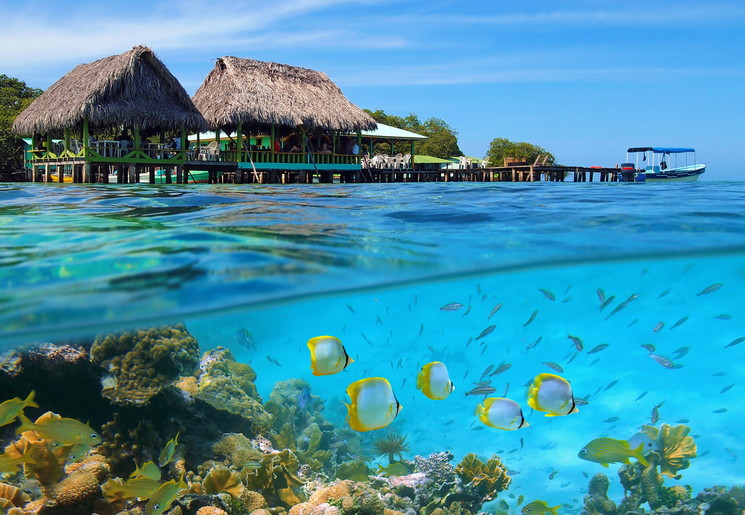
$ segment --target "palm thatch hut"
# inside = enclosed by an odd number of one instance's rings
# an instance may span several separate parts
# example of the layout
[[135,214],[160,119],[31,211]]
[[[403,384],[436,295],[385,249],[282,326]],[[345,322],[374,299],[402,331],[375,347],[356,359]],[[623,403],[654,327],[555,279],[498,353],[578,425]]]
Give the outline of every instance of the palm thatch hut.
[[126,127],[177,131],[183,129],[190,130],[206,130],[206,123],[183,87],[158,58],[151,49],[145,46],[136,46],[127,52],[79,65],[56,82],[17,116],[12,128],[17,134],[26,135],[60,131],[82,127],[85,120],[91,128],[107,128]]
[[[33,181],[40,179],[38,173],[44,171],[44,181],[88,182],[95,178],[104,182],[115,176],[118,182],[139,182],[138,172],[145,170],[153,180],[156,166],[163,172],[165,166],[175,171],[180,183],[182,168],[188,158],[186,132],[208,129],[206,122],[181,84],[147,46],[136,46],[129,51],[77,66],[51,86],[18,115],[11,129],[19,135],[33,135],[30,165]],[[175,134],[174,153],[164,145],[166,132]],[[142,136],[160,133],[160,144],[143,141]],[[92,130],[105,141],[92,142]],[[110,139],[121,127],[122,133],[116,140]],[[62,142],[53,139],[64,138]]]
[[242,126],[279,126],[350,132],[376,129],[376,123],[373,118],[349,101],[335,84],[323,72],[282,64],[228,56],[217,59],[215,66],[193,98],[195,104],[204,116],[212,129]]

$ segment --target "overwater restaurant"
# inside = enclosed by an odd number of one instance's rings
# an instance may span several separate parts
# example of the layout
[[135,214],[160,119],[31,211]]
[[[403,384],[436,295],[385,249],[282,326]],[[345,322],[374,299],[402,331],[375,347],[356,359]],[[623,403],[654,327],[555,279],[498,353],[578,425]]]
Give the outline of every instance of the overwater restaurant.
[[[12,128],[16,133],[30,137],[26,154],[30,180],[50,182],[214,182],[218,180],[236,182],[331,182],[335,176],[352,183],[361,180],[363,154],[381,141],[407,140],[411,144],[422,136],[392,128],[381,133],[373,118],[349,101],[325,74],[304,68],[227,56],[220,58],[192,99],[151,49],[140,45],[122,54],[79,65],[55,83],[18,116]],[[396,166],[406,168],[403,159]]]
[[31,137],[27,163],[32,181],[85,182],[137,182],[145,178],[155,183],[157,173],[181,179],[189,158],[186,146],[188,132],[207,130],[207,123],[179,82],[148,47],[137,46],[127,52],[79,65],[51,86],[18,115],[13,125],[13,132]]

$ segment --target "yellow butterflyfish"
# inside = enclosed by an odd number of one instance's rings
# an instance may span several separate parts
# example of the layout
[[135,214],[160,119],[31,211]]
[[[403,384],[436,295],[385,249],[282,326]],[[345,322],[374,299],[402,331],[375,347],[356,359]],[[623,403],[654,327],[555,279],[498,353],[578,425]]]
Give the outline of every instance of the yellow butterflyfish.
[[529,426],[523,415],[522,410],[518,403],[512,400],[504,398],[495,398],[494,397],[484,399],[483,403],[478,405],[476,409],[476,416],[486,425],[495,428],[505,430],[515,430]]
[[351,400],[351,404],[346,404],[348,411],[347,419],[351,428],[357,431],[363,432],[383,428],[391,424],[402,408],[398,402],[390,384],[384,377],[373,377],[359,380],[349,385],[346,390]]
[[314,376],[329,375],[337,373],[345,369],[353,361],[349,356],[340,340],[332,336],[318,336],[308,340],[307,345],[310,351],[311,357],[311,368]]
[[416,386],[426,396],[431,399],[440,400],[447,398],[455,388],[449,376],[447,368],[445,364],[438,361],[425,364],[417,375]]
[[546,416],[550,417],[557,416],[562,416],[578,412],[570,384],[563,378],[553,374],[543,373],[536,376],[533,380],[528,392],[527,401],[530,407],[537,411],[546,412]]

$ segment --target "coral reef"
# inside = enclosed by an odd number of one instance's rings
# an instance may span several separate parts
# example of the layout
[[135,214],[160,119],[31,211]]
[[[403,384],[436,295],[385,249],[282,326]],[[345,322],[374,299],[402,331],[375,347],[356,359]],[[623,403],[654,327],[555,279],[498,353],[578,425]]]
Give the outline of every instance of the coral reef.
[[588,513],[600,513],[606,515],[614,515],[618,512],[615,504],[607,495],[610,482],[609,478],[604,474],[598,473],[591,478],[588,489],[588,494],[584,498],[584,505],[583,512]]
[[307,502],[296,504],[290,508],[289,515],[315,515],[323,513],[328,514],[346,514],[375,515],[385,513],[386,507],[379,495],[367,485],[346,480],[329,485],[314,492]]
[[203,401],[216,409],[237,415],[251,422],[253,433],[264,433],[272,424],[272,416],[265,410],[260,397],[253,382],[257,377],[250,365],[236,362],[229,349],[219,347],[205,353],[199,362],[199,367],[196,376],[182,377],[176,385],[189,397]]
[[455,471],[468,488],[477,495],[481,497],[482,502],[493,500],[499,492],[506,490],[509,486],[511,479],[505,467],[498,456],[494,455],[485,462],[481,461],[475,454],[472,453],[465,456],[461,462],[455,467]]
[[91,361],[104,369],[106,373],[101,382],[103,396],[118,404],[144,405],[154,396],[177,380],[179,376],[189,374],[199,362],[199,347],[197,342],[188,332],[183,324],[175,324],[109,334],[97,337],[90,349]]
[[204,490],[207,494],[214,494],[222,492],[228,493],[232,498],[241,498],[244,488],[240,476],[233,473],[230,469],[224,468],[214,468],[206,475],[202,483]]

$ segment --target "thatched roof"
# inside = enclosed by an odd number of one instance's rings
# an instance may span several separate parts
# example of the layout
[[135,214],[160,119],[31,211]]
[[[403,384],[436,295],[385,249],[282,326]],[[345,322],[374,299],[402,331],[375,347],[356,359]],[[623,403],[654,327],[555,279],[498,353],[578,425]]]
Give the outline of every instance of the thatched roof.
[[148,47],[136,46],[131,51],[77,66],[51,86],[18,115],[13,125],[13,132],[24,135],[80,127],[84,118],[88,118],[91,127],[111,128],[120,125],[145,129],[178,130],[183,126],[189,131],[206,130],[206,122],[193,104],[188,94],[178,81]]
[[245,126],[274,124],[293,127],[301,125],[311,128],[348,131],[376,129],[376,124],[372,117],[350,102],[336,85],[323,73],[308,69],[281,64],[227,56],[217,59],[216,65],[192,99],[213,129],[220,127],[235,127],[239,121]]

